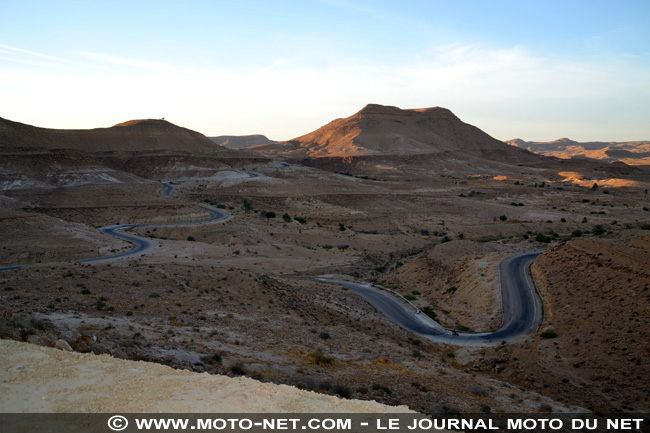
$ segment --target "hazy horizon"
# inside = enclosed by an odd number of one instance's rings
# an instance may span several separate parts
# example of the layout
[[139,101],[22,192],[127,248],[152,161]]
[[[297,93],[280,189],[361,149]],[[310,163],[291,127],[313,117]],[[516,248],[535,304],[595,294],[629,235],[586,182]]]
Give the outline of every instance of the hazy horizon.
[[321,0],[274,3],[255,1],[239,3],[191,1],[180,4],[166,1],[129,3],[21,2],[0,4],[0,96],[5,104],[0,116],[15,121],[48,128],[81,129],[104,127],[137,118],[162,118],[210,136],[263,134],[274,140],[287,140],[310,132],[336,118],[350,116],[369,103],[415,108],[440,106],[451,109],[460,119],[501,140],[552,141],[564,136],[576,141],[636,141],[650,139],[647,101],[650,96],[650,31],[645,21],[650,12],[650,3],[634,0],[617,4],[604,1],[547,2],[409,1],[403,3]]

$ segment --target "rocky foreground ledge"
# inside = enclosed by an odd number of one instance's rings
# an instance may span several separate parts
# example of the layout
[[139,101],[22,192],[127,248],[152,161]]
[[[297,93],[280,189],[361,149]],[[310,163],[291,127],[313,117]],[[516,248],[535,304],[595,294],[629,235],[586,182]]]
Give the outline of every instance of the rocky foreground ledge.
[[134,413],[138,412],[249,413],[257,412],[274,413],[306,413],[310,412],[333,413],[397,413],[410,412],[406,406],[392,407],[370,401],[348,400],[301,390],[289,386],[263,383],[244,377],[230,377],[178,370],[158,364],[117,359],[109,356],[69,352],[8,340],[0,340],[0,412],[113,412]]

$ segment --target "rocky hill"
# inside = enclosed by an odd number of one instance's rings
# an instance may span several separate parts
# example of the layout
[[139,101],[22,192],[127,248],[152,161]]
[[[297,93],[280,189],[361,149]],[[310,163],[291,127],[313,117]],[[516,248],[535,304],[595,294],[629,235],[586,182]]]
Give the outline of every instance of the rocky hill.
[[124,151],[155,151],[166,150],[229,155],[234,154],[230,150],[216,145],[208,138],[197,132],[177,126],[164,120],[134,120],[118,124],[112,127],[83,130],[64,130],[41,128],[0,118],[0,146],[12,148],[25,147],[47,149],[71,149],[89,152]]
[[650,165],[650,141],[610,142],[577,142],[567,138],[561,138],[557,140],[549,142],[543,142],[525,141],[521,139],[517,139],[507,140],[506,143],[519,148],[525,149],[538,154],[565,159],[578,158],[587,158],[611,162],[619,161],[629,165]]
[[266,136],[259,134],[254,135],[234,136],[228,135],[213,137],[208,137],[214,142],[221,146],[232,149],[242,149],[255,146],[275,143],[275,141],[268,139]]
[[547,332],[546,337],[538,340],[531,346],[515,348],[509,353],[502,376],[519,385],[534,389],[546,389],[546,395],[573,401],[596,412],[642,411],[647,409],[650,396],[650,366],[647,361],[649,346],[648,319],[650,315],[650,233],[645,230],[631,230],[603,238],[583,238],[564,243],[549,249],[537,259],[532,268],[535,281],[544,299],[545,319],[542,330]]
[[285,142],[254,147],[253,149],[269,155],[276,155],[289,158],[349,157],[368,156],[440,154],[447,152],[455,152],[459,155],[507,154],[529,159],[528,152],[515,151],[477,128],[463,122],[448,109],[437,107],[418,109],[401,109],[396,107],[370,104],[350,117],[335,120],[313,132]]

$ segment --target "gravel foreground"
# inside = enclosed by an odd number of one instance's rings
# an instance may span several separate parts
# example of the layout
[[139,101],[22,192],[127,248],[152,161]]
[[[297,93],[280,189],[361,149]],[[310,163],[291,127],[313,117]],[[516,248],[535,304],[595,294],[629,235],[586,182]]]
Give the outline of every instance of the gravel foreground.
[[158,364],[117,359],[106,355],[82,354],[7,340],[0,340],[0,411],[5,412],[63,412],[67,413],[86,412],[136,412],[249,413],[401,413],[410,412],[406,406],[392,407],[369,401],[348,400],[301,390],[288,386],[263,383],[244,377],[230,377],[178,370]]

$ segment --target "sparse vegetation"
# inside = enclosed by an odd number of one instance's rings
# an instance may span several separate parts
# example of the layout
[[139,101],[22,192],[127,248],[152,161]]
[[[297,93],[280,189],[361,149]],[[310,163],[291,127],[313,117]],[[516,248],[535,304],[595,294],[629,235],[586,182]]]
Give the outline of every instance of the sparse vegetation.
[[556,331],[552,329],[548,329],[550,330],[546,330],[541,333],[540,336],[545,339],[549,339],[556,338],[558,335]]
[[318,365],[325,366],[334,364],[335,360],[336,359],[332,356],[325,355],[321,350],[317,350],[309,353],[309,356],[314,363]]
[[591,233],[596,236],[600,236],[604,234],[606,232],[602,225],[598,224],[599,225],[596,225],[592,228]]

